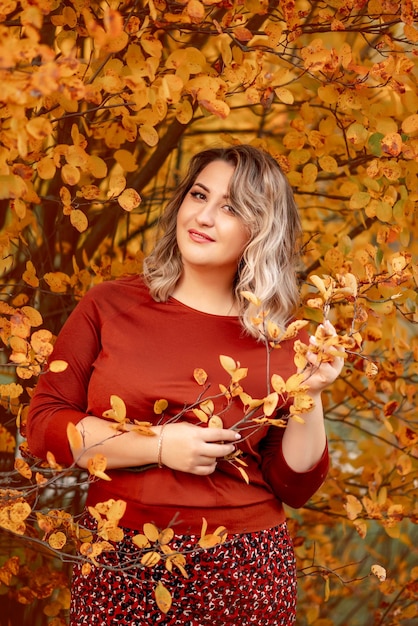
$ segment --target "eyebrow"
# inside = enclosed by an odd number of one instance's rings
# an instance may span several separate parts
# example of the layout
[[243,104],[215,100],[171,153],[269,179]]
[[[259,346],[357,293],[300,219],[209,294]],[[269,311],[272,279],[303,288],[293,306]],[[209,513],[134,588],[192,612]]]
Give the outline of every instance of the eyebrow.
[[[200,187],[208,193],[210,193],[210,189],[202,183],[200,182],[195,182],[193,186],[195,185]],[[229,194],[226,194],[223,196],[225,200],[230,198]]]

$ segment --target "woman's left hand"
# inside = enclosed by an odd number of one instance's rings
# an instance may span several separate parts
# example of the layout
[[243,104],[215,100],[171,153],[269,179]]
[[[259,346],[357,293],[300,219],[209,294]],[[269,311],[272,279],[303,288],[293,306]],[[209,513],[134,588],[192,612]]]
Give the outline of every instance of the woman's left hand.
[[[331,345],[327,346],[325,341],[319,348],[318,343],[315,337],[311,337],[310,341],[311,345],[318,349],[307,352],[306,357],[309,363],[304,371],[306,375],[305,382],[311,393],[320,393],[328,386],[334,382],[341,373],[344,363],[344,358],[340,355],[345,352],[343,347],[334,345],[330,342]],[[328,337],[332,338],[337,336],[335,329],[329,321],[326,321],[320,328]]]

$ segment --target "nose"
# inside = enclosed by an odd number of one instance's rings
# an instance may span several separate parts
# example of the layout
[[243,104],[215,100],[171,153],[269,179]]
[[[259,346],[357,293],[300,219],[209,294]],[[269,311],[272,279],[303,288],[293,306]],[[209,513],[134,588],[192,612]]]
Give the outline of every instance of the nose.
[[196,222],[200,225],[213,226],[215,221],[216,207],[214,203],[210,202],[206,202],[203,206],[202,205],[196,215]]

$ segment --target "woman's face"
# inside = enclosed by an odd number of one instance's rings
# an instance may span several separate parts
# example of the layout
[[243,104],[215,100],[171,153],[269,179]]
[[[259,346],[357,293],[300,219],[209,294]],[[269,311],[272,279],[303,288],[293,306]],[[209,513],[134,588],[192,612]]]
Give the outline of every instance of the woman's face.
[[238,264],[244,249],[250,237],[248,228],[230,204],[229,193],[230,182],[235,168],[227,162],[218,160],[210,163],[202,170],[187,193],[179,209],[177,216],[177,242],[181,255],[185,273],[189,267],[206,271],[210,269],[219,271],[220,277],[233,281],[236,274]]

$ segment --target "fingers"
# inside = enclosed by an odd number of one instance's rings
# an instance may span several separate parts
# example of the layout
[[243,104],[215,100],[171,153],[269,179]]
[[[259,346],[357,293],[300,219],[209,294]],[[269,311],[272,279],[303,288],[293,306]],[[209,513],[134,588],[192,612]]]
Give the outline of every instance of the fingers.
[[207,442],[215,442],[226,441],[235,442],[241,439],[241,435],[235,431],[230,429],[212,428],[201,428],[202,435],[203,439]]
[[241,438],[239,434],[231,429],[211,428],[182,422],[165,426],[162,460],[163,464],[173,469],[200,475],[207,475],[215,471],[217,460],[231,454],[236,450],[233,442],[237,442]]

